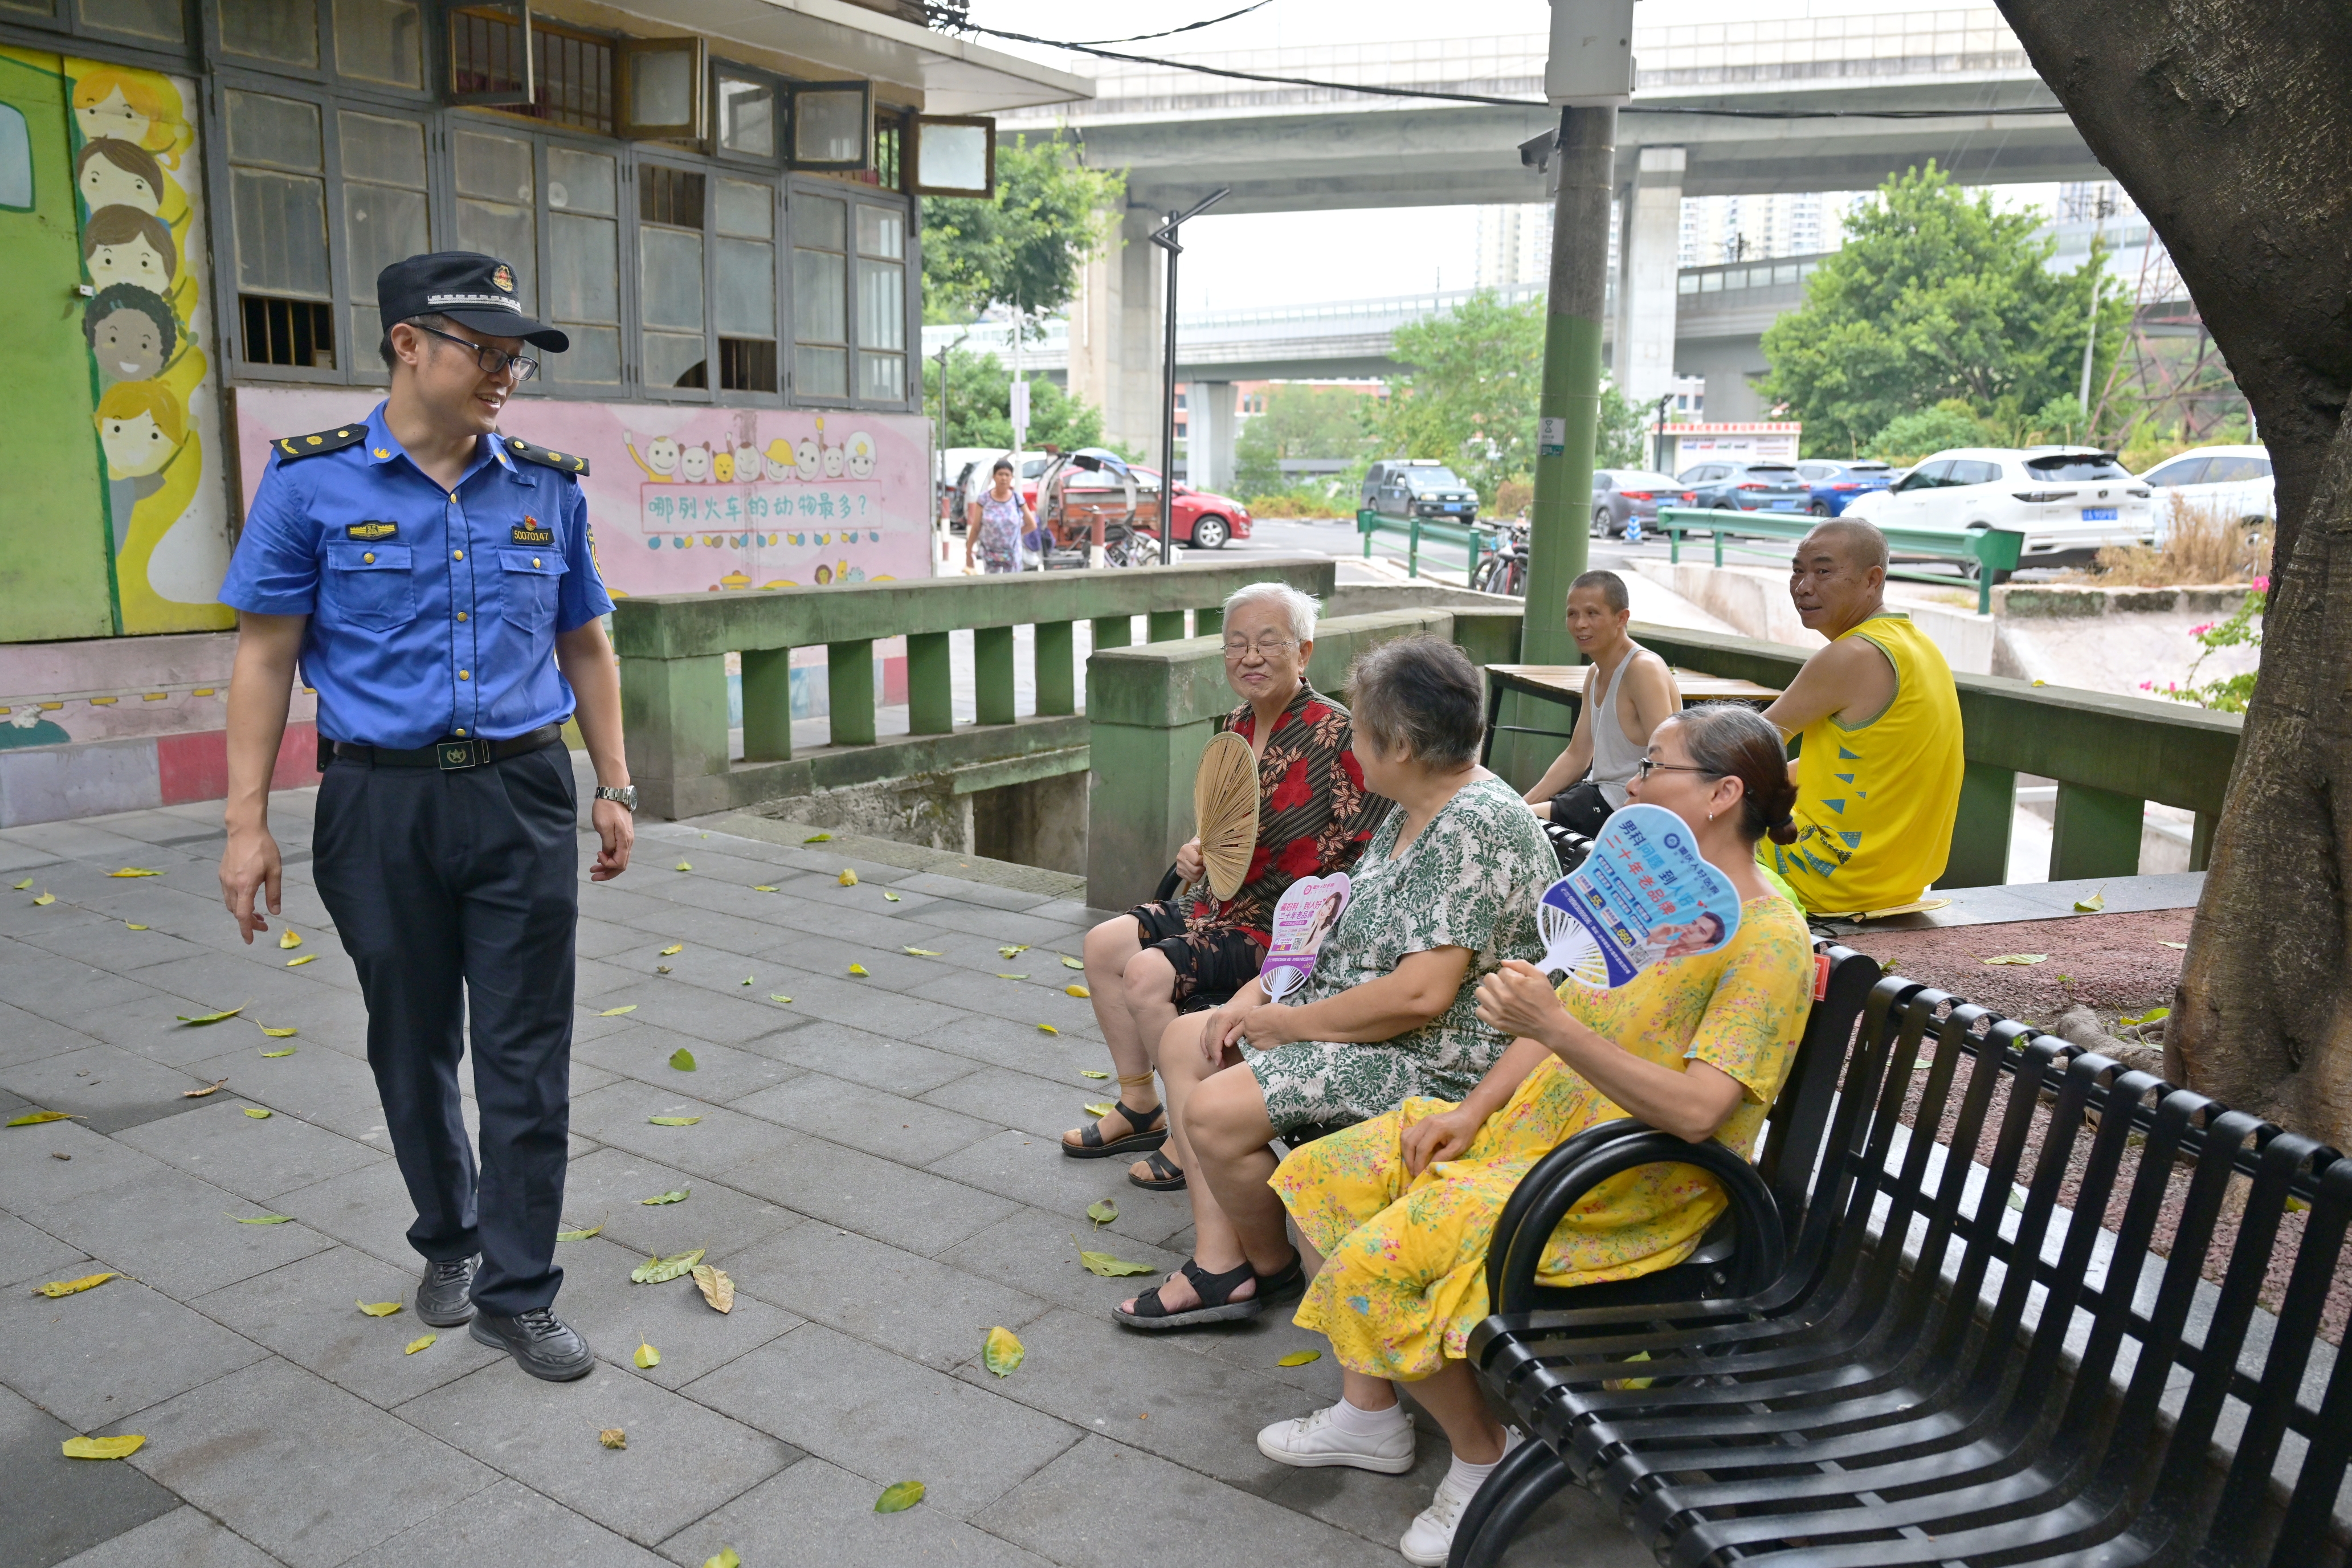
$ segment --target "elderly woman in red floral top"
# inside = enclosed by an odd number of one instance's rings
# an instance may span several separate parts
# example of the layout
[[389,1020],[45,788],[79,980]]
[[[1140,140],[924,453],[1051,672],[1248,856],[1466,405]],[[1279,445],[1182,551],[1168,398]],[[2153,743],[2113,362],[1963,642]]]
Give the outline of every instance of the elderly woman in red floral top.
[[1226,727],[1248,741],[1257,756],[1261,798],[1257,845],[1244,885],[1233,900],[1219,903],[1199,881],[1203,866],[1197,838],[1179,849],[1176,865],[1191,896],[1148,903],[1091,930],[1083,947],[1088,988],[1121,1088],[1111,1112],[1062,1138],[1062,1153],[1080,1160],[1141,1152],[1129,1177],[1138,1186],[1171,1192],[1186,1185],[1185,1173],[1162,1152],[1169,1128],[1156,1089],[1153,1053],[1176,1016],[1221,1005],[1255,976],[1265,952],[1273,907],[1294,880],[1346,870],[1353,865],[1390,804],[1365,789],[1347,709],[1306,684],[1318,605],[1314,598],[1279,583],[1244,586],[1226,600],[1223,619],[1225,677],[1244,703],[1227,717]]

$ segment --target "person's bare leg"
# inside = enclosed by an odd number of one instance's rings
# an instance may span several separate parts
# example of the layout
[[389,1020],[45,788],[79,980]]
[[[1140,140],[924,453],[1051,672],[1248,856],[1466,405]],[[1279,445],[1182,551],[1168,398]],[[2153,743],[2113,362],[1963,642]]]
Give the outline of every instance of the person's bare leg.
[[[1118,1084],[1118,1104],[1135,1112],[1100,1132],[1106,1142],[1115,1142],[1136,1131],[1138,1117],[1148,1114],[1160,1101],[1151,1080],[1153,1069],[1150,1052],[1166,1023],[1154,1016],[1152,1033],[1142,1032],[1132,1005],[1139,994],[1149,1000],[1152,987],[1158,987],[1160,1006],[1173,1018],[1174,971],[1161,953],[1141,947],[1139,926],[1131,915],[1121,915],[1090,929],[1082,947],[1090,1005],[1103,1031]],[[1063,1134],[1064,1144],[1081,1145],[1083,1129],[1071,1129]]]
[[[1414,1400],[1438,1422],[1458,1459],[1472,1465],[1487,1465],[1501,1459],[1506,1432],[1490,1412],[1467,1362],[1446,1359],[1438,1373],[1409,1384]],[[1356,1384],[1359,1374],[1347,1374],[1348,1398],[1359,1404]]]
[[[1202,1052],[1199,1037],[1210,1016],[1200,1015],[1176,1019],[1163,1035],[1159,1056],[1162,1081],[1166,1090],[1171,1136],[1167,1147],[1191,1173],[1198,1169],[1192,1149],[1182,1129],[1185,1105],[1203,1084],[1239,1072],[1255,1088],[1255,1078],[1237,1067],[1212,1066]],[[1204,1183],[1195,1178],[1186,1187],[1195,1223],[1194,1261],[1210,1274],[1228,1271],[1244,1261],[1240,1241]],[[1158,1289],[1161,1306],[1173,1312],[1201,1304],[1190,1280],[1180,1272],[1171,1272]],[[1244,1301],[1255,1293],[1255,1280],[1244,1280],[1229,1299]],[[1238,1051],[1228,1051],[1228,1058],[1238,1064]],[[1124,1306],[1132,1310],[1133,1298]]]
[[[1295,1255],[1286,1235],[1284,1206],[1269,1183],[1279,1163],[1268,1146],[1275,1135],[1255,1075],[1241,1070],[1221,1073],[1202,1082],[1173,1112],[1182,1124],[1196,1174],[1192,1189],[1209,1188],[1208,1195],[1195,1195],[1196,1254],[1203,1268],[1233,1268],[1244,1258],[1260,1275],[1272,1275],[1289,1266]],[[1216,1258],[1210,1257],[1211,1227],[1200,1218],[1205,1209],[1214,1216]]]

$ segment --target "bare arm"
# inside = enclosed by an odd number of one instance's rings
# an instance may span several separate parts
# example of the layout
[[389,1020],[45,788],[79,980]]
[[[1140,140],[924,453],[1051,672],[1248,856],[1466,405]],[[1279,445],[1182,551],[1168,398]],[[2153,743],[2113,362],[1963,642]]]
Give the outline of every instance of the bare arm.
[[1746,1092],[1739,1081],[1705,1061],[1690,1061],[1679,1071],[1637,1057],[1596,1033],[1567,1013],[1543,972],[1522,961],[1512,960],[1480,983],[1477,1013],[1485,1023],[1539,1043],[1627,1113],[1694,1144],[1707,1141],[1729,1121]]
[[1682,709],[1681,697],[1672,671],[1663,659],[1645,651],[1631,659],[1624,674],[1626,705],[1621,705],[1621,712],[1630,711],[1633,721],[1632,739],[1637,746],[1646,746],[1659,725]]
[[1594,751],[1592,703],[1580,700],[1569,745],[1523,798],[1531,805],[1545,803],[1582,779],[1590,768]]
[[[618,787],[631,782],[625,754],[617,666],[600,618],[593,618],[570,631],[556,634],[556,660],[575,698],[575,717],[599,784]],[[625,870],[634,844],[634,816],[616,801],[597,800],[591,816],[602,844],[591,877],[595,881],[608,880]]]
[[966,566],[973,564],[977,541],[981,528],[981,508],[977,500],[966,503]]
[[268,930],[267,919],[254,908],[257,893],[264,896],[270,915],[280,910],[281,857],[268,823],[269,789],[285,729],[296,667],[308,616],[241,614],[226,714],[227,796],[224,817],[228,835],[218,873],[226,906],[236,920],[244,941],[249,945],[255,932]]
[[1300,1007],[1268,1003],[1236,1018],[1219,1047],[1236,1043],[1243,1034],[1259,1050],[1302,1039],[1375,1044],[1429,1023],[1454,1003],[1473,956],[1470,949],[1450,945],[1406,955],[1393,972]]
[[1894,669],[1882,651],[1864,638],[1845,637],[1811,655],[1780,698],[1762,715],[1787,734],[1793,734],[1832,714],[1846,716],[1849,722],[1863,722],[1882,713],[1896,694]]

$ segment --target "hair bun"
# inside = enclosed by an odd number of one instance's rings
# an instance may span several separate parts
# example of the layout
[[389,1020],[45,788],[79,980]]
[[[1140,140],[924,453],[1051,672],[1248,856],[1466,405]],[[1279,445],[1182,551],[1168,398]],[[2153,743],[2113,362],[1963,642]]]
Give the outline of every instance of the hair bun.
[[1794,844],[1801,835],[1793,821],[1793,815],[1782,816],[1781,820],[1768,828],[1768,836],[1774,843],[1784,846]]

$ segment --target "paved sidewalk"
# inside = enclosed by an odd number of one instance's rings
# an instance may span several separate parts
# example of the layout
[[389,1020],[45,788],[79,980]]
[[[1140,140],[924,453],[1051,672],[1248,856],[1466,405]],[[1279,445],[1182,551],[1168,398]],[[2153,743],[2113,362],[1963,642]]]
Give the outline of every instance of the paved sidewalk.
[[[1139,1284],[1086,1274],[1071,1240],[1165,1269],[1182,1257],[1189,1217],[1180,1200],[1128,1187],[1117,1163],[1066,1161],[1050,1145],[1107,1087],[1079,1074],[1107,1067],[1087,1003],[1064,994],[1088,912],[1075,901],[879,863],[848,861],[812,847],[648,822],[626,877],[583,890],[568,1223],[603,1232],[558,1249],[568,1277],[559,1305],[598,1350],[597,1370],[572,1385],[543,1385],[454,1330],[413,1356],[414,1310],[371,1319],[354,1302],[410,1299],[418,1263],[403,1235],[413,1215],[388,1150],[354,977],[308,877],[309,795],[275,797],[297,952],[239,943],[217,898],[218,806],[193,806],[0,831],[0,1119],[44,1108],[79,1118],[0,1132],[0,1563],[226,1568],[483,1561],[534,1565],[697,1564],[730,1544],[749,1568],[1270,1563],[1288,1568],[1395,1563],[1394,1542],[1444,1471],[1444,1444],[1424,1434],[1419,1468],[1404,1478],[1276,1467],[1255,1451],[1255,1429],[1336,1397],[1335,1365],[1276,1366],[1316,1341],[1278,1315],[1229,1331],[1150,1340],[1115,1328],[1106,1310]],[[1647,1558],[1580,1493],[1554,1503],[1510,1561],[1610,1565]],[[688,1282],[630,1285],[635,1263],[701,1246],[739,1284],[733,1313],[713,1313]],[[74,1434],[142,1433],[147,1446],[126,1462],[67,1461],[58,1445]],[[1028,1360],[1003,1381],[978,1364],[982,1335],[998,1324],[1021,1335]],[[912,1511],[874,1514],[882,1487],[907,1479],[929,1488]],[[33,1287],[106,1269],[125,1277],[58,1300]],[[1108,1196],[1121,1215],[1093,1237],[1085,1207]],[[242,1016],[207,1027],[174,1019],[243,1005]],[[638,1200],[690,1186],[685,1203],[646,1207]],[[661,1352],[649,1371],[631,1364],[640,1341]]]

